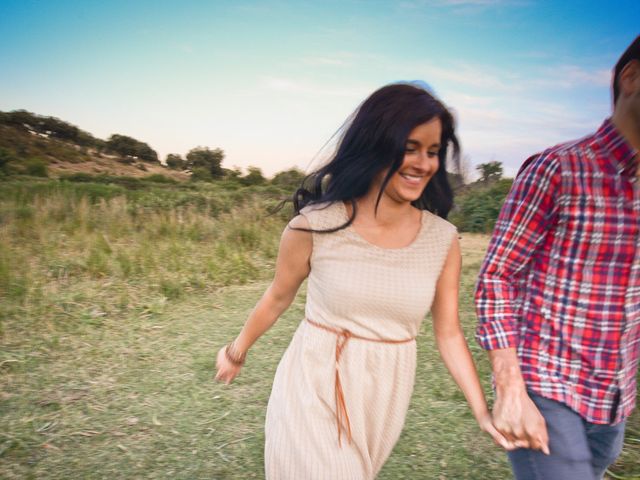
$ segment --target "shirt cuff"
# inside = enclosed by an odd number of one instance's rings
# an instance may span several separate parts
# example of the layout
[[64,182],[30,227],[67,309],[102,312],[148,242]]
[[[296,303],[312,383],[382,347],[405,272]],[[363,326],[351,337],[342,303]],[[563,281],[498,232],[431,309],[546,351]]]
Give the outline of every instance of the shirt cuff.
[[488,350],[492,350],[510,348],[517,348],[519,343],[519,336],[517,332],[505,330],[502,325],[493,324],[486,324],[478,327],[476,331],[476,340],[483,349]]

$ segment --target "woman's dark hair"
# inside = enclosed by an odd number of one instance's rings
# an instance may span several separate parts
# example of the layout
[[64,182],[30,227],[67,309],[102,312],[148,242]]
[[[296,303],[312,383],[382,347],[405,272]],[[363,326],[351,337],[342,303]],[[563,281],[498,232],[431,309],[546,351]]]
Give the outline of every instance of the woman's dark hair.
[[416,208],[428,210],[445,218],[453,205],[453,193],[447,177],[446,162],[449,156],[457,168],[459,163],[459,144],[454,131],[454,118],[444,105],[425,89],[412,84],[402,83],[384,86],[367,98],[351,116],[352,120],[347,122],[335,153],[328,163],[306,177],[292,199],[296,215],[307,205],[345,201],[351,202],[354,211],[348,222],[330,231],[335,231],[350,225],[356,215],[355,200],[368,192],[376,177],[382,170],[389,169],[380,187],[376,203],[376,208],[383,192],[391,177],[402,165],[405,154],[407,137],[414,128],[435,118],[440,119],[442,126],[441,146],[438,153],[439,168],[420,196],[413,204]]

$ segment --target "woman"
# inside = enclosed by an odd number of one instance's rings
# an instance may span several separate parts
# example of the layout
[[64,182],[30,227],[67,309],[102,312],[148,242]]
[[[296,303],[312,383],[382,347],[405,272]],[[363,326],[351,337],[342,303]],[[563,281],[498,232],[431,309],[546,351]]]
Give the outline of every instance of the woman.
[[235,340],[218,352],[216,379],[229,383],[239,373],[248,349],[277,319],[291,303],[302,281],[309,277],[305,315],[277,369],[266,417],[265,471],[268,479],[372,479],[379,472],[401,433],[414,384],[416,361],[416,336],[423,318],[431,307],[435,336],[443,361],[465,395],[479,426],[505,447],[507,443],[493,427],[478,377],[459,323],[457,303],[461,256],[455,227],[444,220],[453,202],[445,166],[449,146],[457,161],[458,147],[452,115],[428,91],[411,84],[392,84],[375,91],[355,112],[330,162],[309,176],[293,198],[296,215],[282,234],[274,279]]

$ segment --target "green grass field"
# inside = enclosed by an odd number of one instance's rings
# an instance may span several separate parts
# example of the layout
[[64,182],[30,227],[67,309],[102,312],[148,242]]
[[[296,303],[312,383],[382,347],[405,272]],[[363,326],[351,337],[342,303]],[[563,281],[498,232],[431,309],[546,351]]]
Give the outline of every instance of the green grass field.
[[[231,387],[213,382],[215,351],[235,335],[269,280],[284,216],[264,217],[264,204],[273,201],[274,191],[227,191],[208,186],[200,190],[177,191],[175,187],[133,193],[104,185],[64,186],[50,181],[34,184],[0,183],[0,479],[134,478],[227,479],[263,478],[264,411],[276,366],[303,314],[304,290],[281,319],[250,352],[245,370]],[[438,359],[428,318],[419,337],[419,359],[416,386],[403,435],[380,475],[380,479],[510,479],[506,456],[478,430],[463,398]],[[489,384],[487,357],[473,341],[472,289],[488,237],[463,234],[463,278],[461,308],[464,327],[487,389]],[[630,421],[623,455],[611,470],[611,479],[640,479],[640,417],[637,412]]]

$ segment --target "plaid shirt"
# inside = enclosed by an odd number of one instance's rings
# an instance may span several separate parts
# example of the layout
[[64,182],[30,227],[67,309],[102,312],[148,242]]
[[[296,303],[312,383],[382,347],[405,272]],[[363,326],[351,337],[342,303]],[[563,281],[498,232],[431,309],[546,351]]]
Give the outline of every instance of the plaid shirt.
[[636,399],[636,375],[640,351],[640,187],[637,175],[638,155],[614,127],[607,119],[596,133],[576,142],[557,146],[528,159],[522,167],[502,208],[476,287],[476,302],[479,321],[476,337],[484,349],[516,348],[526,386],[537,394],[562,402],[593,424],[615,424],[625,419],[634,408]]

